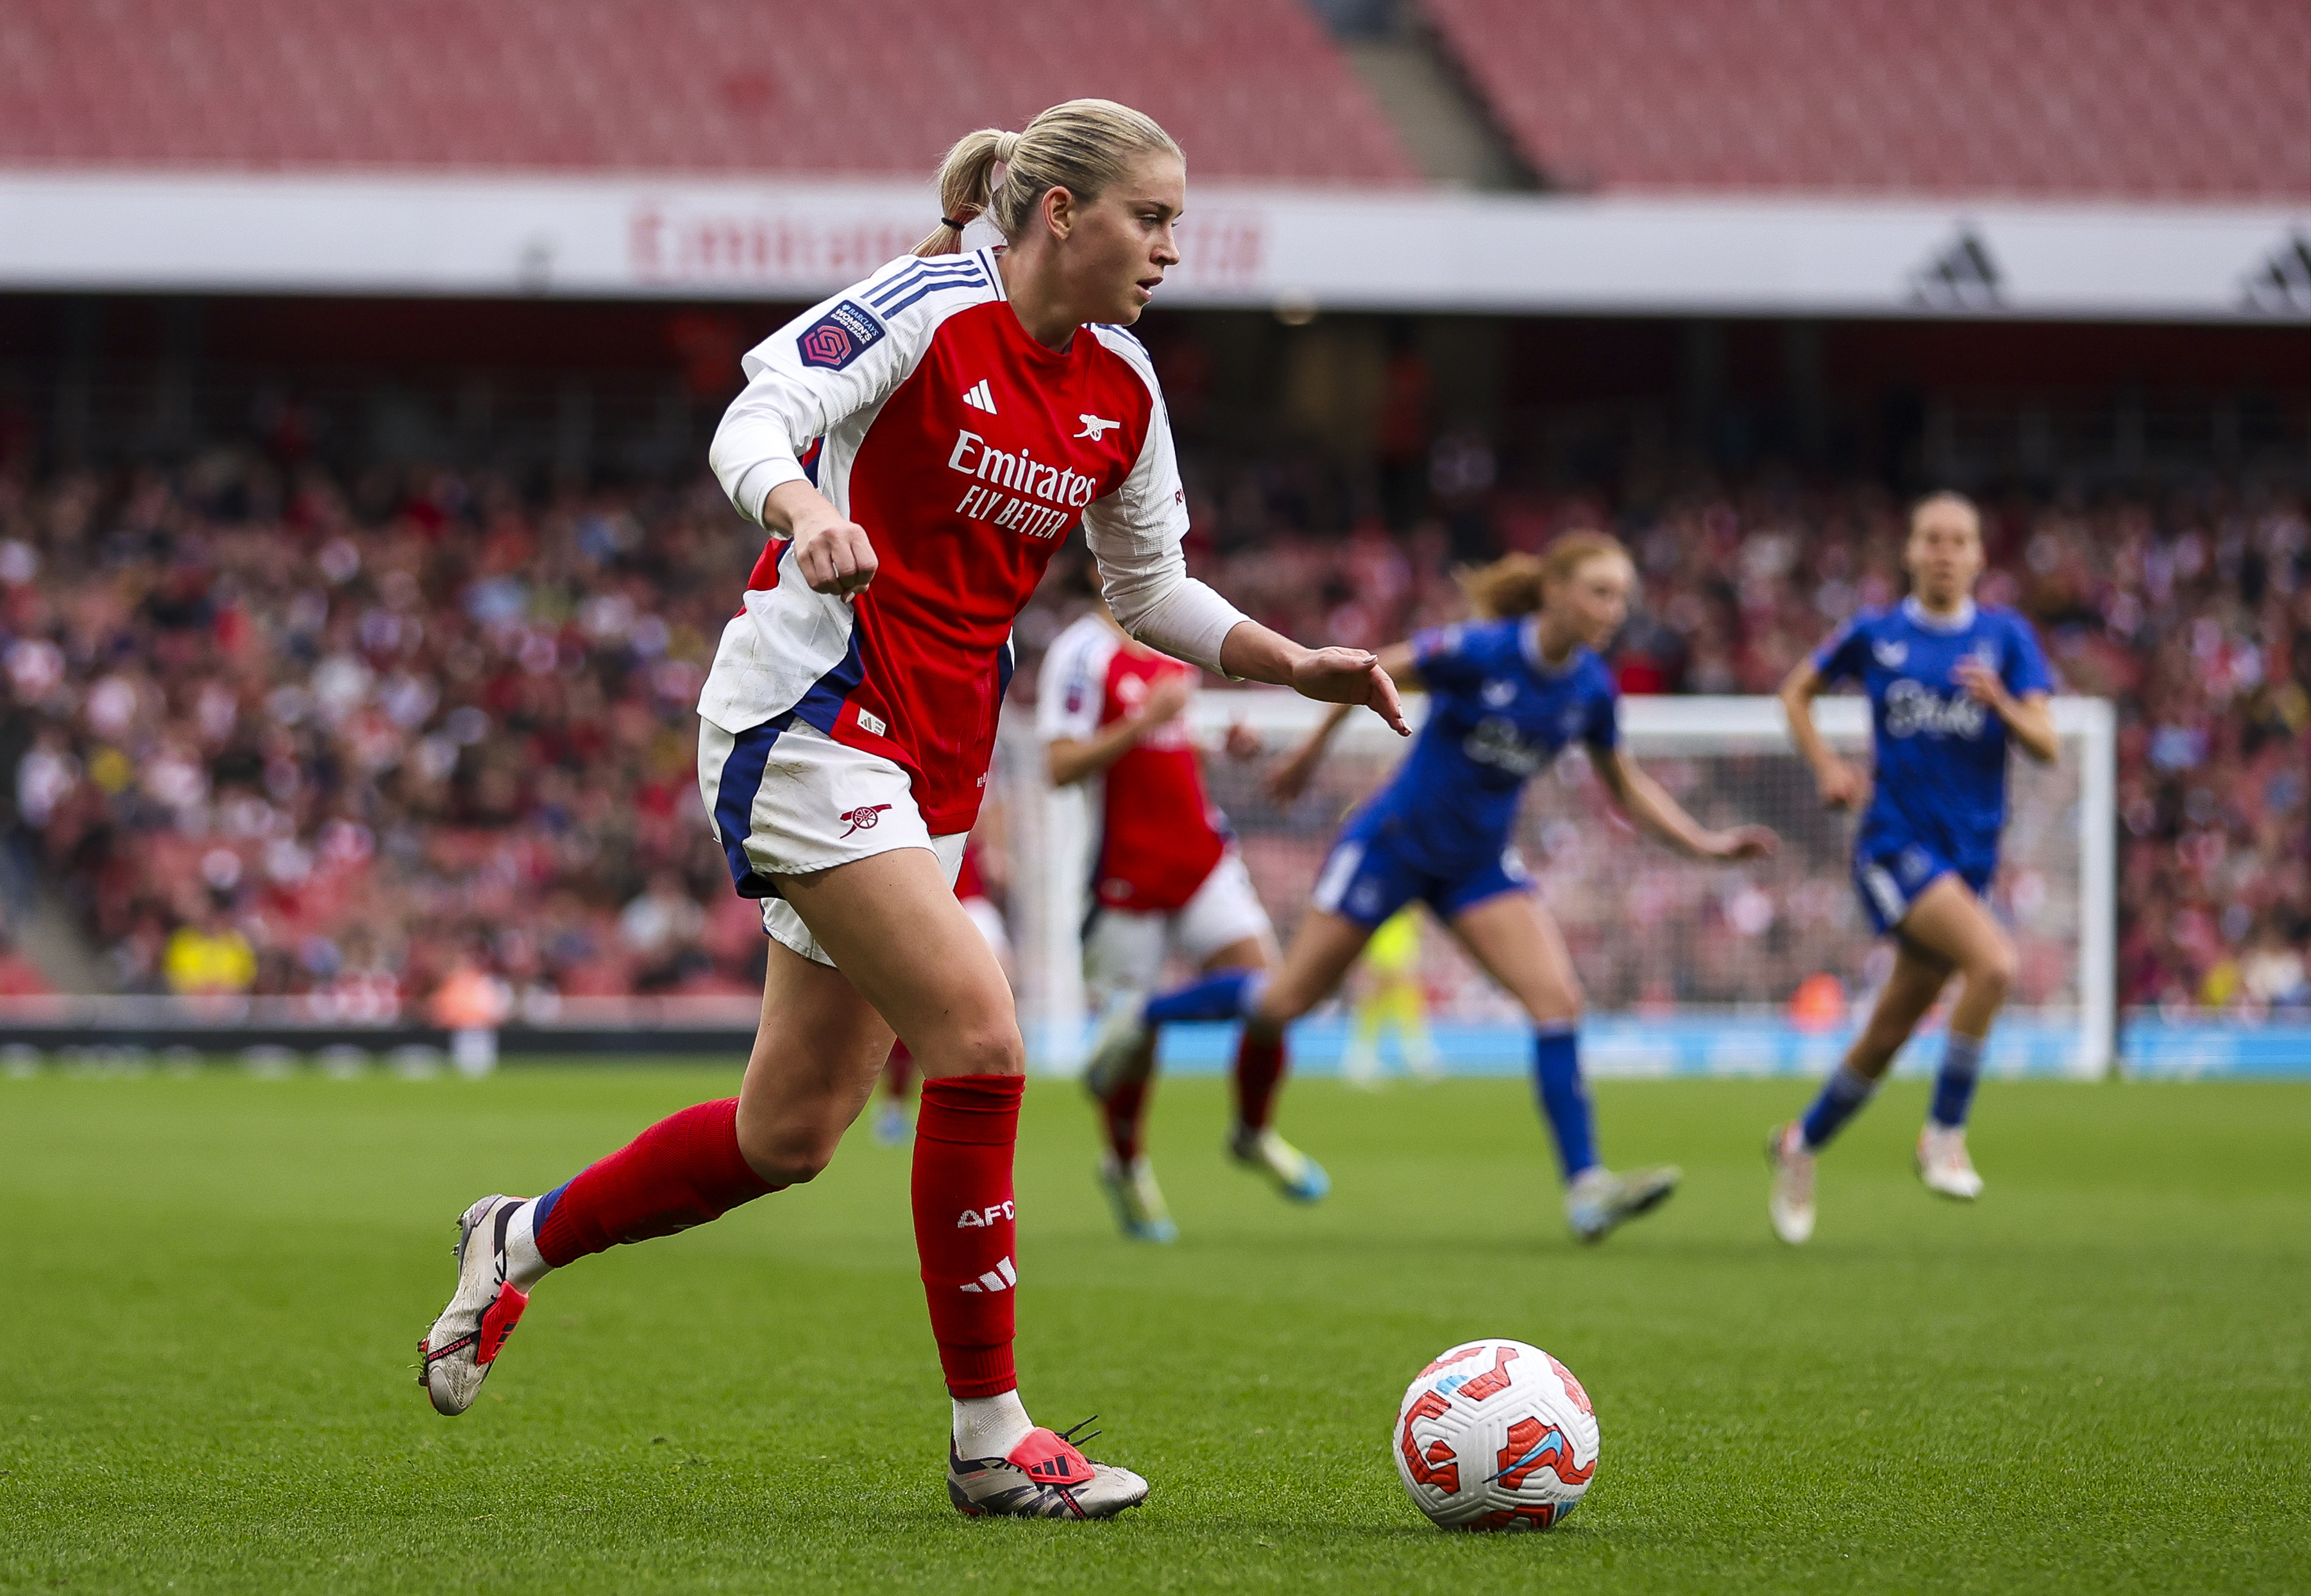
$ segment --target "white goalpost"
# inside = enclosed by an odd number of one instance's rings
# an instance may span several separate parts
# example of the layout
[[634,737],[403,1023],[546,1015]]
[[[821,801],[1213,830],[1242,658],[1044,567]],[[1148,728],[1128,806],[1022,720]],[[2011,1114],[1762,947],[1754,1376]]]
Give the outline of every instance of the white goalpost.
[[[1818,1072],[1833,1065],[1891,961],[1855,904],[1849,865],[1855,818],[1823,810],[1775,699],[1763,697],[1628,697],[1621,700],[1621,733],[1632,755],[1706,825],[1767,824],[1782,837],[1775,859],[1736,864],[1689,861],[1636,834],[1616,811],[1577,747],[1529,785],[1518,821],[1517,843],[1569,945],[1588,996],[1583,1062],[1600,1074]],[[2115,1038],[2115,713],[2106,700],[2064,697],[2053,700],[2060,754],[2050,768],[2012,759],[2008,824],[1992,901],[2021,953],[2018,985],[1992,1039],[1990,1071],[2097,1078],[2111,1068]],[[1308,732],[1323,709],[1285,691],[1261,690],[1200,693],[1190,710],[1216,801],[1227,813],[1278,933],[1288,941],[1341,816],[1389,775],[1406,746],[1371,715],[1345,723],[1312,790],[1290,807],[1272,804],[1260,788],[1267,764]],[[1064,1074],[1077,1066],[1086,1024],[1078,941],[1092,837],[1079,793],[1050,789],[1028,713],[1006,719],[1000,768],[1020,1012],[1036,1067]],[[1432,920],[1425,923],[1417,967],[1436,1044],[1449,1071],[1469,1074],[1522,1071],[1529,1047],[1515,1009]],[[1338,1066],[1359,987],[1354,976],[1342,999],[1295,1028],[1295,1070],[1320,1074]],[[1816,723],[1832,744],[1867,761],[1870,722],[1861,698],[1817,698]],[[1186,1027],[1165,1042],[1175,1068],[1218,1064],[1222,1038]],[[1267,753],[1241,763],[1217,750],[1232,724],[1259,733]],[[1925,1050],[1914,1045],[1897,1068],[1923,1068]]]

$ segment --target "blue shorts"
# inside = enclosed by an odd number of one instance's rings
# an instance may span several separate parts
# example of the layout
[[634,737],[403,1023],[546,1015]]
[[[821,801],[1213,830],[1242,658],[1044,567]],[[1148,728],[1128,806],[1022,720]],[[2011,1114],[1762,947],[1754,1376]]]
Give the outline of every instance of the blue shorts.
[[1886,934],[1896,929],[1906,916],[1918,897],[1943,875],[1956,873],[1979,896],[1985,894],[1995,872],[1995,860],[1968,867],[1956,863],[1928,844],[1911,841],[1856,852],[1852,876],[1863,910],[1878,934]]
[[1374,827],[1369,833],[1357,827],[1340,837],[1324,863],[1312,894],[1313,907],[1339,915],[1367,929],[1375,928],[1412,900],[1426,902],[1441,919],[1446,920],[1482,900],[1504,893],[1530,889],[1531,879],[1513,845],[1476,870],[1451,875],[1435,874],[1402,859],[1384,828]]

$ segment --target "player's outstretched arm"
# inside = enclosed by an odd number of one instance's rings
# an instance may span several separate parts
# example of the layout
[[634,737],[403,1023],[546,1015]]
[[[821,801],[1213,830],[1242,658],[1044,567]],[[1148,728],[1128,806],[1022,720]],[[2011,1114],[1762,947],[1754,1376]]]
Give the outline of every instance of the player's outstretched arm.
[[1641,828],[1695,857],[1724,860],[1769,857],[1777,850],[1778,839],[1771,829],[1758,826],[1739,826],[1722,831],[1711,830],[1698,824],[1667,791],[1635,764],[1621,748],[1592,746],[1589,752],[1600,775],[1620,808]]
[[1857,806],[1867,794],[1864,776],[1831,750],[1814,724],[1810,705],[1827,684],[1820,670],[1810,657],[1801,660],[1787,676],[1778,692],[1793,743],[1815,776],[1820,798],[1827,807],[1846,810]]
[[1302,696],[1320,702],[1372,708],[1400,735],[1409,735],[1394,680],[1382,666],[1380,656],[1367,650],[1344,647],[1308,648],[1248,619],[1231,628],[1221,647],[1221,664],[1229,677],[1290,687]]
[[[1268,795],[1276,802],[1287,803],[1301,796],[1322,759],[1331,736],[1356,706],[1344,703],[1336,705],[1301,743],[1270,769],[1263,784]],[[1377,657],[1378,669],[1400,690],[1417,690],[1423,685],[1408,644],[1400,643],[1382,649]]]

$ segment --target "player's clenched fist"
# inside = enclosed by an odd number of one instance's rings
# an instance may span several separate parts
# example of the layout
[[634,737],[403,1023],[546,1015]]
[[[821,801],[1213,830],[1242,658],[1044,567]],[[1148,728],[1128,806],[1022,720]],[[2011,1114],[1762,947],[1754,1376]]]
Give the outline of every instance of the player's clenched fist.
[[797,478],[774,487],[763,499],[761,519],[765,529],[791,538],[796,565],[807,585],[815,591],[848,597],[866,589],[877,571],[879,561],[864,528],[848,518],[808,482]]
[[798,522],[793,533],[797,568],[809,586],[815,591],[848,597],[866,589],[877,571],[877,557],[863,527],[833,513],[831,507],[824,517],[807,517]]
[[1815,774],[1818,794],[1826,807],[1840,810],[1851,810],[1863,803],[1869,796],[1869,779],[1851,764],[1831,753],[1816,768]]

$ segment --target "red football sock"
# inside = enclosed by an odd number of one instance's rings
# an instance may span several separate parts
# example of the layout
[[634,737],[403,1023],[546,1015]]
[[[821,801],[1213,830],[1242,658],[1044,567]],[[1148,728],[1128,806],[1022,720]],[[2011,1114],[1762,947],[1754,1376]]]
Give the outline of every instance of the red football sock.
[[882,1083],[885,1095],[895,1100],[904,1100],[912,1084],[916,1067],[911,1052],[903,1041],[894,1042],[885,1066]]
[[921,1273],[942,1366],[951,1394],[957,1399],[990,1398],[1016,1388],[1013,1355],[1016,1271],[1013,1155],[1024,1079],[1018,1076],[977,1075],[924,1080],[914,1143],[911,1195]]
[[1144,1077],[1121,1081],[1101,1102],[1109,1142],[1116,1159],[1128,1165],[1139,1156],[1141,1128],[1145,1100],[1152,1081]]
[[1134,1068],[1100,1100],[1111,1149],[1119,1161],[1128,1164],[1139,1156],[1141,1131],[1147,1098],[1152,1089],[1156,1039],[1151,1036],[1142,1047],[1141,1056],[1134,1061]]
[[1254,1131],[1265,1129],[1269,1123],[1273,1097],[1285,1070],[1285,1045],[1281,1035],[1261,1037],[1247,1026],[1240,1039],[1234,1071],[1238,1123]]
[[547,1264],[556,1267],[616,1245],[667,1236],[716,1219],[735,1207],[781,1188],[765,1182],[747,1165],[739,1149],[735,1127],[737,1098],[694,1105],[651,1126],[627,1146],[595,1163],[562,1187],[540,1199],[534,1223],[537,1249]]

